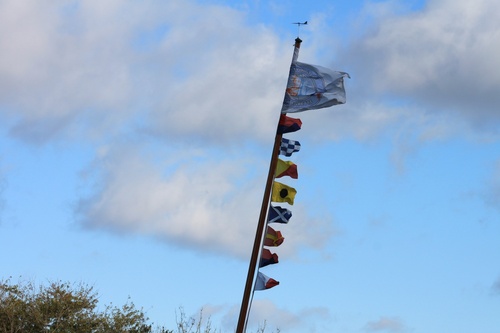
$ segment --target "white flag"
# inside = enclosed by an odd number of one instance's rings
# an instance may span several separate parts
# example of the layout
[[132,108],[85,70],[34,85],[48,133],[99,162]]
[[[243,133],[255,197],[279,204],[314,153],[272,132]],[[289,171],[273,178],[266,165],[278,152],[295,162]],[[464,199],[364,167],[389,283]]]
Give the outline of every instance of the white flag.
[[281,113],[291,113],[328,107],[339,104],[343,104],[347,101],[344,87],[344,77],[349,77],[348,73],[335,71],[319,66],[297,62],[293,62],[290,69],[290,73]]

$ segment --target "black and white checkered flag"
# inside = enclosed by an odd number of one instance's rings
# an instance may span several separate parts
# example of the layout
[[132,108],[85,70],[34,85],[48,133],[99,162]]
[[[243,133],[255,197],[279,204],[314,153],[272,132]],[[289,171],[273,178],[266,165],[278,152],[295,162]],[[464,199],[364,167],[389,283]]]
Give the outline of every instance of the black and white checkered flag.
[[280,149],[280,155],[283,155],[288,157],[292,155],[294,152],[298,152],[299,151],[301,146],[299,142],[283,138],[282,139]]

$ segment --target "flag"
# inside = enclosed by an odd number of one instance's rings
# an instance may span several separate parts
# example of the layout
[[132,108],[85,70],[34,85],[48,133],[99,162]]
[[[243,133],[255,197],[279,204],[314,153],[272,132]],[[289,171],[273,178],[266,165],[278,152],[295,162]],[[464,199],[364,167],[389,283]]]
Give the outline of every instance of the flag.
[[294,152],[298,152],[299,151],[301,146],[299,142],[297,141],[290,140],[285,138],[282,138],[280,149],[280,155],[283,155],[288,157],[291,156]]
[[293,62],[291,66],[284,100],[281,113],[290,113],[323,108],[339,104],[344,104],[346,101],[346,95],[344,85],[344,77],[349,77],[348,73],[335,71],[319,66],[307,64],[299,62]]
[[284,239],[280,231],[277,231],[272,228],[268,226],[267,228],[266,235],[264,241],[264,245],[267,246],[271,246],[273,247],[281,245],[283,243]]
[[275,173],[275,177],[278,178],[285,176],[288,176],[294,179],[298,179],[298,174],[297,165],[290,161],[284,161],[280,159],[278,159],[277,165]]
[[271,204],[269,209],[268,216],[268,223],[288,223],[290,218],[292,217],[292,213],[290,210],[283,208],[279,206],[272,206]]
[[279,285],[279,282],[271,278],[270,278],[259,271],[257,274],[257,277],[255,282],[255,286],[254,290],[264,290],[269,289],[277,285]]
[[294,198],[297,192],[294,188],[278,182],[274,182],[273,184],[271,196],[271,201],[276,202],[286,202],[290,204],[292,206],[294,202]]
[[282,134],[286,133],[295,132],[301,129],[301,127],[302,123],[300,119],[296,118],[292,118],[287,116],[283,114],[281,114],[278,126],[278,133]]
[[262,250],[259,267],[264,267],[268,265],[275,264],[279,263],[278,259],[278,255],[275,253],[271,253],[271,251],[267,249],[262,249]]

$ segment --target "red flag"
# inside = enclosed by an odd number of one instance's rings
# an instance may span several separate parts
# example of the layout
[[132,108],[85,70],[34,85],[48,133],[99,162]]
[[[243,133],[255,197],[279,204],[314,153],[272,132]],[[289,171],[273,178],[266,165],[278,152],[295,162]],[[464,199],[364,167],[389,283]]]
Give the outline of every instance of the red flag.
[[264,290],[269,289],[277,285],[279,285],[279,282],[265,275],[260,272],[258,272],[257,277],[255,283],[255,290]]
[[278,255],[275,253],[271,253],[271,251],[267,249],[262,249],[262,250],[259,267],[264,267],[268,265],[275,264],[279,262],[278,259]]
[[282,134],[287,133],[294,132],[300,130],[301,128],[302,123],[300,119],[296,118],[292,118],[287,116],[283,114],[281,114],[278,126],[278,133]]
[[264,243],[265,246],[271,246],[273,247],[281,245],[283,243],[284,239],[280,231],[276,231],[268,225]]

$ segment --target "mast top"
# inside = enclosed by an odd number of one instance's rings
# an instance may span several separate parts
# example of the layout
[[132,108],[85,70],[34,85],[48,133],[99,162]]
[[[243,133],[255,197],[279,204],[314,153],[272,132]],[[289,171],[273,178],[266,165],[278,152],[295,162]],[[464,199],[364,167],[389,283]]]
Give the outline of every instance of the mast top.
[[308,21],[304,21],[306,22],[295,22],[291,24],[296,24],[298,28],[297,39],[301,40],[300,39],[299,37],[300,33],[300,26],[303,25],[307,25],[308,23]]

